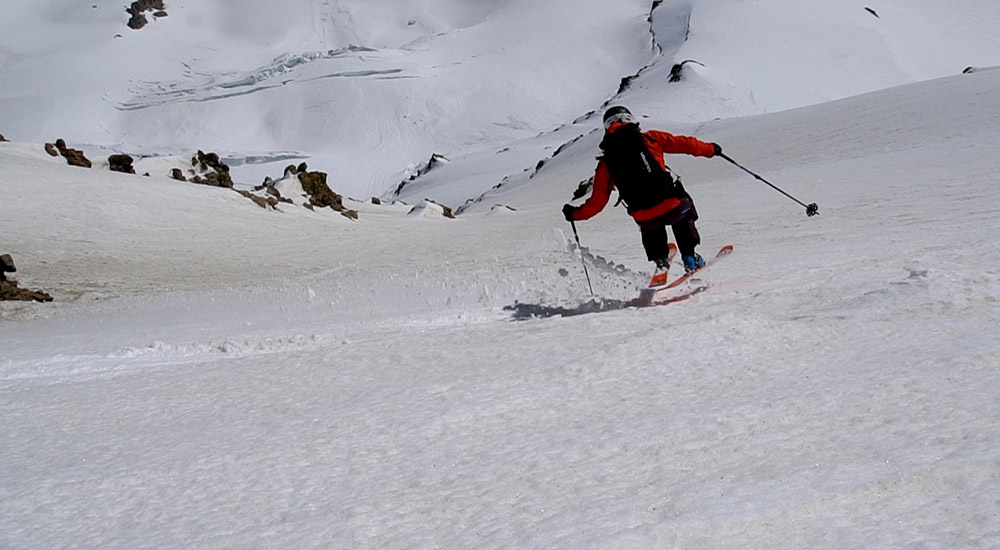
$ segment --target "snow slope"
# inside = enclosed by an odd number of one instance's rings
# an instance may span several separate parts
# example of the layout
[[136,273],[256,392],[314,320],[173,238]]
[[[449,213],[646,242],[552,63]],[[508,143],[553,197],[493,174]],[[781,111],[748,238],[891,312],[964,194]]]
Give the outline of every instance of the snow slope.
[[[703,276],[710,289],[689,301],[664,307],[514,322],[504,307],[517,302],[575,307],[590,297],[558,208],[594,167],[596,121],[565,118],[559,131],[463,153],[416,182],[412,194],[481,199],[455,220],[407,216],[404,205],[364,206],[356,223],[330,211],[264,211],[231,191],[65,166],[30,142],[0,143],[0,231],[23,286],[51,291],[57,301],[48,305],[0,303],[0,546],[16,548],[441,548],[982,548],[1000,545],[1000,456],[995,386],[1000,380],[1000,347],[995,343],[1000,264],[993,237],[998,213],[999,70],[949,76],[820,103],[802,93],[802,108],[718,120],[731,106],[716,100],[718,115],[665,111],[685,100],[652,80],[671,60],[661,57],[624,94],[648,126],[682,130],[723,145],[727,153],[807,202],[819,202],[821,215],[808,219],[800,207],[720,159],[669,158],[700,206],[704,252],[731,242],[737,251]],[[621,300],[633,297],[647,267],[634,227],[622,211],[611,209],[577,227],[591,254],[613,261],[587,264],[599,297]],[[678,86],[726,92],[707,61]],[[770,13],[776,29],[797,28],[795,11]],[[690,1],[693,21],[716,5]],[[731,10],[770,10],[759,3],[740,3]],[[907,14],[940,15],[923,3]],[[739,51],[760,68],[767,57]],[[884,20],[893,3],[874,6]]]

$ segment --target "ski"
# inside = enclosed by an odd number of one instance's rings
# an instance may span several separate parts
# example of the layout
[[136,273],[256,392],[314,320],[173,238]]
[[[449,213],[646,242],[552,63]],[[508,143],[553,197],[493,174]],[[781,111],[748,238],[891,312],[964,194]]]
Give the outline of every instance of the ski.
[[639,297],[636,301],[637,307],[644,307],[654,305],[662,305],[685,300],[706,290],[708,286],[699,286],[693,289],[679,288],[682,284],[689,281],[696,275],[733,252],[733,245],[728,245],[721,248],[715,256],[705,261],[705,265],[697,270],[685,273],[676,279],[664,285],[649,287],[641,290]]
[[[655,272],[651,278],[648,288],[653,289],[664,287],[667,285],[668,271],[664,271],[660,273]],[[670,264],[676,256],[678,249],[674,243],[668,243],[668,250],[667,263]]]
[[664,289],[674,288],[690,279],[697,274],[703,271],[721,259],[731,254],[734,249],[732,245],[726,245],[719,250],[715,256],[705,261],[705,265],[698,269],[693,271],[687,272],[665,286]]

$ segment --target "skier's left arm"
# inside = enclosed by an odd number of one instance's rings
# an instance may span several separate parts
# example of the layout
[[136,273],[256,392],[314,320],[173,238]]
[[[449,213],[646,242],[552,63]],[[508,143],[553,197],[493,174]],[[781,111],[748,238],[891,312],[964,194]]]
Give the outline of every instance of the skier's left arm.
[[646,133],[657,145],[663,153],[670,154],[687,154],[695,156],[708,157],[712,157],[721,152],[721,147],[714,143],[702,141],[691,136],[675,135],[666,132],[655,130],[651,130]]

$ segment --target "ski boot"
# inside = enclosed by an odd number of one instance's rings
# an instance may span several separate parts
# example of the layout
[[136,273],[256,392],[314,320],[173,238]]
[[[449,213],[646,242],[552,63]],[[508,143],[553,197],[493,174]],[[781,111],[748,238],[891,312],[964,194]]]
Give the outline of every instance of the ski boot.
[[692,255],[683,256],[682,259],[686,272],[689,273],[693,272],[699,269],[705,265],[705,260],[698,254],[696,253]]

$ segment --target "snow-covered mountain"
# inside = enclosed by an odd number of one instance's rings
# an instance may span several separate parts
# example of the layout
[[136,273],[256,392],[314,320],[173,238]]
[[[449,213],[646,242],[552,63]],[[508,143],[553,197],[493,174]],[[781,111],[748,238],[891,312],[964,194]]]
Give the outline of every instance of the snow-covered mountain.
[[[134,31],[121,4],[0,1],[0,133],[12,142],[0,142],[0,253],[13,255],[20,285],[52,293],[52,304],[0,303],[0,548],[982,548],[1000,545],[1000,427],[994,388],[1000,380],[1000,348],[995,341],[1000,295],[1000,256],[994,238],[1000,201],[1000,69],[1000,6],[993,1],[763,2],[729,1],[421,1],[165,2],[163,14]],[[628,104],[646,127],[699,136],[821,212],[816,217],[722,159],[668,157],[698,204],[704,255],[728,243],[737,251],[701,276],[707,291],[669,306],[514,321],[509,306],[517,303],[581,313],[590,297],[583,265],[605,305],[634,299],[649,270],[633,222],[617,208],[578,225],[583,257],[558,210],[594,169],[601,110],[611,102]],[[359,219],[295,204],[263,209],[230,190],[175,181],[166,172],[199,149],[221,152],[243,191],[301,161],[324,173]],[[41,145],[61,137],[97,162],[87,170],[48,155]],[[373,194],[387,198],[435,153],[448,159],[401,188],[397,203],[364,201]],[[112,151],[133,154],[139,175],[108,172],[106,158]],[[425,197],[461,210],[456,220],[440,216]],[[302,191],[290,177],[278,186],[288,194]]]
[[[826,1],[822,6],[797,2],[735,2],[564,0],[287,1],[177,0],[166,4],[165,14],[137,31],[126,26],[129,16],[118,2],[48,1],[7,3],[0,27],[0,132],[17,141],[45,142],[61,137],[93,153],[171,154],[213,149],[231,158],[236,179],[250,185],[280,174],[288,156],[301,157],[330,174],[336,191],[360,197],[386,194],[435,153],[454,158],[482,151],[491,154],[520,140],[558,129],[613,98],[624,99],[655,121],[689,123],[782,110],[961,72],[967,66],[995,65],[1000,39],[992,25],[998,9],[993,3],[886,0],[876,7],[851,0]],[[668,83],[673,64],[690,59],[682,83]],[[635,89],[616,97],[621,79],[638,74]],[[469,197],[490,188],[496,180],[464,190]],[[589,131],[597,126],[589,117],[575,131]],[[275,166],[258,164],[277,157]]]

